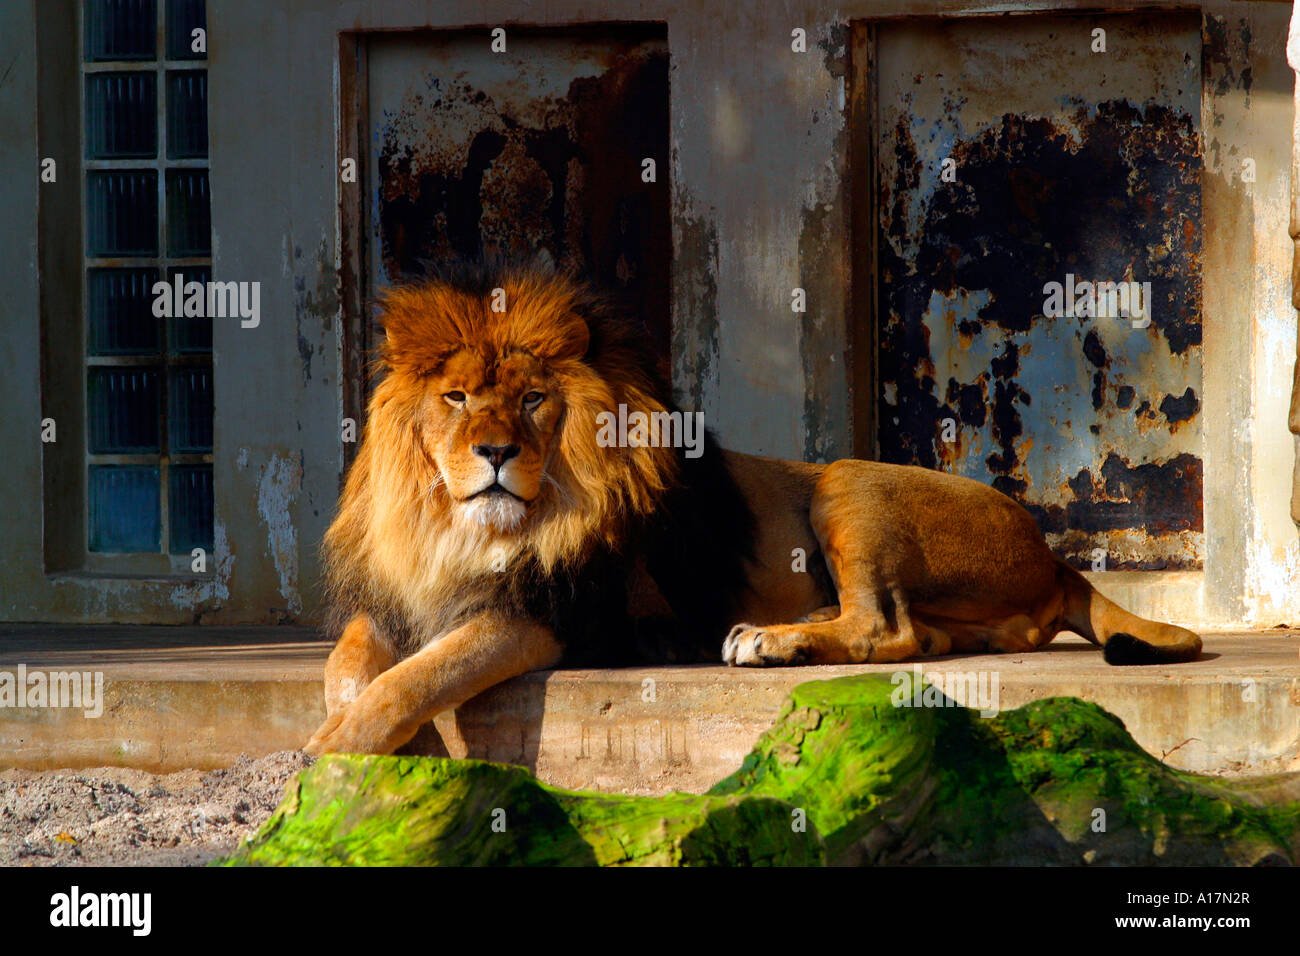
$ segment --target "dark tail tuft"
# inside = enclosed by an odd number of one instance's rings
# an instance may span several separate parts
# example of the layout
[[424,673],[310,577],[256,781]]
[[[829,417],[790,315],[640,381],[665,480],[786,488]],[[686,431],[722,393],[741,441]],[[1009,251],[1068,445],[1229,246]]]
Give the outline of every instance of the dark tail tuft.
[[1128,633],[1117,632],[1110,635],[1103,646],[1103,655],[1106,662],[1112,665],[1151,665],[1170,661],[1171,656],[1167,650],[1148,643]]

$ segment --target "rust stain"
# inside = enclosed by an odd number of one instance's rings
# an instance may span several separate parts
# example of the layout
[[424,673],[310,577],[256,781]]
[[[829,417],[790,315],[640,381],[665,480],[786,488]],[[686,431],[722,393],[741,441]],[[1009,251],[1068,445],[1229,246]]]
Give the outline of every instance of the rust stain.
[[1202,62],[1204,71],[1216,96],[1221,96],[1233,89],[1239,89],[1249,94],[1253,86],[1253,74],[1251,64],[1251,45],[1253,38],[1248,19],[1244,17],[1238,19],[1234,26],[1227,17],[1206,12],[1203,22]]
[[[503,76],[476,71],[473,55],[454,73],[432,74],[380,131],[378,212],[383,268],[389,277],[419,275],[425,262],[451,256],[546,251],[559,266],[575,266],[623,295],[629,307],[642,316],[667,365],[671,290],[671,232],[668,173],[668,57],[665,43],[642,30],[599,35],[602,51],[597,74],[563,79],[567,72],[552,54],[520,62],[519,70]],[[641,162],[648,157],[656,162],[656,181],[643,182]],[[590,62],[591,42],[581,48]]]
[[[1103,88],[1111,94],[1090,103],[1066,90],[1050,110],[1007,111],[1006,99],[965,85],[958,93],[942,73],[961,73],[951,64],[940,73],[909,73],[899,83],[902,102],[883,131],[878,192],[879,353],[878,357],[879,445],[883,459],[941,469],[984,479],[1027,506],[1057,552],[1078,567],[1090,567],[1097,549],[1106,553],[1108,569],[1201,567],[1203,474],[1199,451],[1201,323],[1200,145],[1199,112],[1183,88],[1131,101],[1117,82]],[[1068,273],[1085,280],[1150,282],[1150,327],[1131,329],[1126,318],[1046,314],[1044,283],[1064,281]],[[952,25],[943,40],[966,54],[983,55],[978,43]],[[943,157],[955,162],[956,177],[942,183],[933,169]],[[1161,55],[1158,29],[1144,35],[1152,56]],[[1060,34],[1047,34],[1034,42],[1059,45]],[[1071,479],[1061,466],[1084,462]],[[1060,35],[1080,27],[1062,18]]]

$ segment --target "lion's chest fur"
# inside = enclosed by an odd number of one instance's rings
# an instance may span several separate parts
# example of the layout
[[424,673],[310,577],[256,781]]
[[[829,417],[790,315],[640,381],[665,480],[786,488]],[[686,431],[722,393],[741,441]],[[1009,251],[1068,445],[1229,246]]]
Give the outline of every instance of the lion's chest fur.
[[744,495],[732,482],[716,449],[707,461],[687,464],[682,484],[666,493],[654,513],[628,522],[616,540],[596,542],[576,560],[546,560],[531,543],[539,539],[494,534],[476,523],[431,515],[411,502],[396,506],[375,502],[363,535],[369,579],[352,590],[352,611],[370,612],[405,654],[413,653],[481,611],[516,614],[550,625],[566,650],[566,663],[593,665],[707,660],[716,657],[722,636],[743,607],[755,538],[753,519]]

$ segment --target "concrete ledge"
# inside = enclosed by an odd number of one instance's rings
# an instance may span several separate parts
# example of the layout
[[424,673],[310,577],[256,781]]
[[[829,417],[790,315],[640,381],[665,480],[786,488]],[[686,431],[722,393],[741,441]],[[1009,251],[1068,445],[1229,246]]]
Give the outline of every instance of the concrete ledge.
[[[104,673],[104,714],[90,719],[77,709],[0,708],[0,767],[54,768],[117,765],[159,771],[229,765],[240,753],[259,754],[300,747],[324,716],[320,673],[328,648],[309,629],[75,628],[1,626],[0,670],[78,670]],[[502,684],[426,727],[409,748],[419,752],[520,763],[555,785],[643,793],[703,790],[736,768],[756,737],[771,723],[790,688],[805,681],[868,672],[892,673],[911,664],[739,670],[713,666],[539,672]],[[1047,696],[1070,695],[1093,701],[1121,716],[1140,744],[1175,767],[1204,772],[1262,772],[1300,768],[1300,632],[1276,631],[1206,636],[1207,658],[1193,664],[1151,668],[1109,668],[1095,648],[1078,638],[1063,638],[1037,654],[949,657],[922,663],[926,673],[974,672],[996,680],[1002,709]]]
[[199,628],[111,626],[0,625],[0,672],[14,673],[21,664],[26,670],[96,672],[104,674],[102,716],[91,718],[78,708],[0,708],[0,766],[39,769],[124,766],[158,772],[228,766],[242,753],[257,755],[301,747],[323,715],[321,670],[329,648],[311,628]]

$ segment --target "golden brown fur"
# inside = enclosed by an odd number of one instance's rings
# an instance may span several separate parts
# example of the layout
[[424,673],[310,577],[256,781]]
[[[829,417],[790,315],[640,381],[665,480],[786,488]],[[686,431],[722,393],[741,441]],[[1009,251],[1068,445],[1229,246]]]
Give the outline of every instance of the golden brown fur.
[[[817,466],[729,454],[734,472],[750,475],[756,503],[765,510],[759,524],[782,527],[781,540],[797,540],[803,518],[824,555],[839,603],[809,608],[810,598],[770,573],[779,558],[775,546],[765,549],[768,580],[724,644],[724,660],[737,664],[893,662],[919,656],[978,651],[1024,652],[1049,643],[1061,630],[1070,630],[1106,647],[1111,664],[1188,661],[1199,655],[1201,639],[1189,630],[1136,617],[1105,598],[1079,573],[1052,555],[1028,511],[994,489],[968,479],[913,467],[852,460]],[[778,497],[762,492],[785,479],[784,494]]]
[[624,609],[638,622],[645,607],[679,629],[703,628],[706,651],[737,665],[887,661],[959,651],[1033,649],[1066,627],[1105,645],[1114,663],[1192,659],[1201,644],[1192,632],[1134,617],[1103,598],[1079,574],[1052,557],[1029,514],[1008,498],[973,481],[915,468],[856,461],[810,465],[709,450],[699,463],[668,447],[605,447],[597,439],[598,415],[620,407],[652,414],[672,407],[636,328],[567,276],[505,270],[393,289],[381,299],[387,338],[380,358],[387,374],[372,396],[365,435],[325,543],[332,627],[341,637],[326,670],[327,720],[308,745],[309,751],[389,752],[410,738],[421,723],[507,677],[567,659],[581,623],[614,642]]

